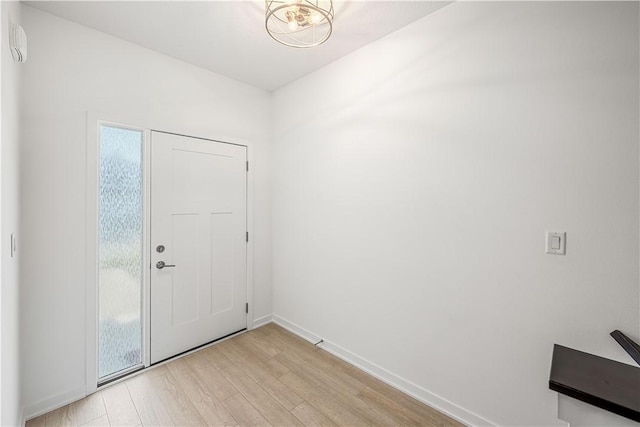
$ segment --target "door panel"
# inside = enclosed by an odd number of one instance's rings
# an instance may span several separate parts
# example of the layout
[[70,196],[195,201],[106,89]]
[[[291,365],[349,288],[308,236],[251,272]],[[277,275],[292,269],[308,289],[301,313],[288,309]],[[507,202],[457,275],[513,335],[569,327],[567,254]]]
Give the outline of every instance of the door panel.
[[[246,327],[246,240],[246,147],[152,131],[151,145],[151,364]],[[160,269],[155,265],[161,260],[168,266]],[[162,252],[157,251],[159,245],[165,246]]]
[[210,215],[211,223],[211,248],[212,252],[211,275],[212,279],[211,314],[215,314],[232,309],[234,301],[233,300],[232,286],[234,275],[233,267],[235,263],[234,257],[233,216],[229,213],[219,213]]

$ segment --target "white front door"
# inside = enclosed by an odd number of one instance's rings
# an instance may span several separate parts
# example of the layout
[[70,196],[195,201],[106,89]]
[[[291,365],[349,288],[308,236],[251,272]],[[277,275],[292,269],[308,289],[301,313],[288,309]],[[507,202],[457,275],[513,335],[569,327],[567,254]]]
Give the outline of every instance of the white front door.
[[247,317],[245,309],[247,299],[246,262],[246,147],[153,131],[151,135],[151,270],[150,278],[151,356],[152,364],[229,334],[246,328]]

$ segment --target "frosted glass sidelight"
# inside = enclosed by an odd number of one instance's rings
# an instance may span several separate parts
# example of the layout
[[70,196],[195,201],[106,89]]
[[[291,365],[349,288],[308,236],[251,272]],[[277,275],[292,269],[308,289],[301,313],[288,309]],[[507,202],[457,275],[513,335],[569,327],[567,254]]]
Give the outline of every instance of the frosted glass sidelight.
[[142,324],[141,319],[143,271],[142,266],[143,232],[143,166],[142,157],[143,135],[141,131],[101,125],[99,131],[100,150],[99,169],[99,372],[99,379],[104,378],[142,363]]

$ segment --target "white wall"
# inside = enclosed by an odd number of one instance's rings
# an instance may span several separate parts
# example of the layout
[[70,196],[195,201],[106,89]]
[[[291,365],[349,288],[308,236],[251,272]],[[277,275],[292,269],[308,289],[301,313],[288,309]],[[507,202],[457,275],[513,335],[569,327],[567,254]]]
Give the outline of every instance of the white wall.
[[271,100],[269,93],[237,82],[23,5],[22,10],[25,29],[29,38],[29,60],[24,69],[22,128],[22,298],[23,344],[21,350],[23,366],[23,401],[27,417],[83,393],[85,386],[85,291],[88,282],[85,276],[85,190],[86,111],[102,112],[154,124],[159,129],[206,137],[228,137],[249,141],[254,151],[254,318],[271,314],[269,142]]
[[1,63],[1,146],[0,154],[1,164],[0,169],[1,195],[0,252],[1,256],[0,319],[1,330],[0,383],[0,403],[1,413],[0,424],[5,425],[19,425],[21,418],[20,389],[20,365],[19,344],[20,340],[19,315],[19,290],[18,251],[11,257],[11,234],[15,233],[16,238],[21,237],[16,233],[20,228],[19,207],[19,185],[18,150],[20,138],[20,83],[22,66],[13,61],[9,48],[8,36],[10,22],[21,25],[21,12],[18,2],[1,2],[0,47]]
[[[639,22],[638,3],[520,2],[456,2],[274,93],[273,222],[274,318],[287,321],[362,359],[414,384],[421,397],[438,401],[434,395],[458,405],[450,412],[465,419],[508,425],[558,425],[556,394],[547,388],[553,343],[557,343],[632,363],[608,334],[617,327],[637,339],[640,333],[639,284]],[[545,230],[567,231],[567,256],[544,254]]]

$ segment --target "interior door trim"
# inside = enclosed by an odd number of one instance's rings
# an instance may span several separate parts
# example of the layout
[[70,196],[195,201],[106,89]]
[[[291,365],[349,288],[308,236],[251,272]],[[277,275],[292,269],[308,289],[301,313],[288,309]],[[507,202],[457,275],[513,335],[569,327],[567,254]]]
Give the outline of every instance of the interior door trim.
[[[221,137],[213,135],[190,135],[190,131],[174,123],[170,124],[147,118],[111,113],[86,111],[86,151],[85,155],[86,187],[85,267],[86,287],[86,346],[84,395],[86,396],[98,390],[98,304],[97,280],[98,266],[97,260],[98,246],[97,234],[98,230],[98,127],[101,122],[144,131],[144,139],[145,219],[145,239],[148,239],[150,212],[146,210],[149,206],[149,178],[150,169],[149,144],[151,132],[160,132],[246,147],[248,163],[254,166],[254,142],[232,137]],[[254,320],[254,239],[250,238],[246,245],[247,255],[247,297],[248,306],[246,330],[250,330],[263,322],[265,317]],[[143,333],[144,367],[150,366],[150,349],[149,340],[150,318],[148,269],[144,268],[146,276],[144,287],[144,328]],[[247,230],[250,236],[254,236],[254,168],[248,168],[246,183],[247,187],[246,202]],[[149,265],[149,252],[145,252],[144,266]],[[145,241],[145,248],[149,248],[150,242]]]

